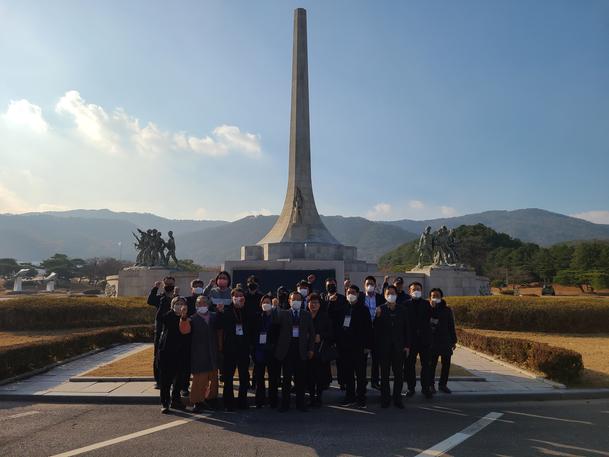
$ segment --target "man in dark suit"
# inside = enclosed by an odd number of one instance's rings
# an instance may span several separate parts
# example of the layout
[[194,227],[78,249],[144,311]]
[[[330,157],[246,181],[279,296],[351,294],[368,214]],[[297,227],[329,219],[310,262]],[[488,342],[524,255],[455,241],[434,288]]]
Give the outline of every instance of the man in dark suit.
[[[377,284],[375,276],[366,276],[364,283],[364,290],[362,294],[362,299],[363,303],[368,310],[372,321],[374,321],[376,314],[376,309],[382,305],[385,301],[384,296],[376,291]],[[374,347],[371,352],[371,388],[380,389],[380,375],[379,360],[376,353]]]
[[[336,335],[343,323],[341,319],[345,316],[345,311],[348,305],[345,295],[339,293],[336,279],[332,278],[326,278],[326,292],[321,297],[321,311],[326,311],[330,319],[332,326],[333,334]],[[342,390],[345,390],[346,382],[343,375],[345,373],[339,357],[336,361],[337,380]]]
[[[157,310],[155,318],[154,347],[153,372],[156,384],[155,388],[159,389],[161,383],[158,358],[159,344],[163,326],[162,317],[171,309],[171,301],[174,297],[175,281],[175,277],[167,276],[162,281],[157,281],[152,288],[149,294],[147,301],[148,305],[156,307]],[[158,294],[159,288],[163,285],[163,294]]]
[[349,304],[337,317],[342,322],[335,336],[339,357],[346,385],[346,395],[344,405],[349,406],[356,402],[361,407],[366,407],[366,369],[367,351],[372,348],[372,322],[368,309],[364,306],[357,286],[351,285],[347,291],[347,300]]
[[274,319],[279,328],[279,332],[275,354],[283,374],[282,387],[282,395],[280,412],[285,412],[289,410],[292,379],[294,379],[296,394],[296,405],[299,410],[306,411],[305,400],[306,370],[306,362],[313,358],[315,343],[315,331],[312,318],[308,311],[301,309],[303,301],[302,295],[297,292],[292,292],[289,297],[290,310],[274,310]]
[[403,384],[403,370],[404,358],[408,354],[410,345],[409,338],[409,329],[406,308],[397,303],[397,290],[394,285],[389,285],[385,290],[386,303],[377,309],[374,325],[375,337],[375,347],[380,360],[381,380],[381,405],[384,409],[389,406],[392,399],[389,380],[390,371],[393,371],[394,380],[393,389],[393,404],[400,409],[404,408],[401,395]]

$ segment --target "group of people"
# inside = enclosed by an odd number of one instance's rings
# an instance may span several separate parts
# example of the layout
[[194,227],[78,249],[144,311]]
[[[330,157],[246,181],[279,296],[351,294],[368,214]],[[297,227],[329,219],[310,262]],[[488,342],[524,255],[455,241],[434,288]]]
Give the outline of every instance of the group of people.
[[[255,407],[261,408],[267,405],[282,412],[288,411],[294,394],[298,410],[321,407],[323,393],[333,381],[331,366],[335,362],[337,382],[345,393],[343,406],[366,407],[369,361],[371,368],[371,387],[380,390],[382,407],[404,408],[402,393],[404,381],[407,385],[406,398],[415,395],[417,357],[420,361],[420,382],[422,394],[431,399],[435,392],[435,370],[440,358],[442,366],[438,389],[450,394],[447,384],[452,354],[457,342],[453,315],[439,288],[432,289],[424,298],[422,284],[412,281],[405,290],[403,278],[398,277],[390,284],[387,276],[379,291],[375,276],[366,277],[361,292],[358,286],[345,280],[345,295],[339,293],[335,278],[326,279],[323,293],[314,290],[315,275],[300,281],[292,291],[282,286],[274,293],[262,294],[256,276],[249,277],[246,284],[232,287],[230,273],[223,271],[206,285],[199,279],[191,281],[191,296],[180,296],[173,277],[168,276],[153,285],[147,303],[157,308],[154,344],[154,375],[160,394],[162,413],[191,406],[194,413],[223,408],[229,411],[248,408],[248,389],[255,390]],[[218,400],[220,380],[223,384],[222,405]],[[239,384],[237,398],[234,391],[235,373]],[[389,380],[393,374],[393,391]],[[253,363],[253,377],[249,372]]]

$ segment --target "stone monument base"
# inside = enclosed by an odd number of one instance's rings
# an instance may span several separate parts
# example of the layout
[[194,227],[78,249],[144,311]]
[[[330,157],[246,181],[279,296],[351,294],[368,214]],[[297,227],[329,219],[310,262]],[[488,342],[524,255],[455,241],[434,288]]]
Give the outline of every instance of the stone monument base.
[[108,285],[114,292],[116,296],[147,296],[156,281],[160,281],[166,276],[173,276],[176,280],[176,285],[179,289],[180,295],[187,296],[191,295],[191,281],[195,279],[202,279],[206,285],[210,278],[216,278],[217,272],[210,272],[206,271],[198,272],[193,272],[179,271],[165,267],[128,267],[119,271],[118,275],[107,276],[106,278]]
[[485,277],[477,275],[473,269],[463,267],[444,265],[436,266],[432,265],[413,269],[405,275],[414,274],[424,274],[424,293],[427,294],[431,288],[439,288],[448,296],[475,296],[488,294],[490,290],[489,285],[489,279]]

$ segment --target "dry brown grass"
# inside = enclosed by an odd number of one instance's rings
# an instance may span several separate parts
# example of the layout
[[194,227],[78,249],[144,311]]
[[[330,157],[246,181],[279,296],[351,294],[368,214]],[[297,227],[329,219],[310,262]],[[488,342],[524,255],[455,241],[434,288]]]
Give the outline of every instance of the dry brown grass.
[[520,332],[473,329],[468,329],[468,331],[492,336],[500,336],[530,340],[568,349],[574,350],[582,355],[584,366],[584,371],[580,380],[577,385],[571,387],[589,387],[594,388],[605,387],[609,387],[609,333],[595,334],[554,334],[531,332]]
[[37,331],[0,331],[0,348],[3,349],[22,344],[43,341],[51,341],[58,340],[66,336],[80,335],[90,333],[101,328],[92,329],[90,328],[82,328],[78,329],[59,330]]
[[[152,376],[153,348],[148,348],[137,353],[119,360],[95,369],[81,375],[81,376],[108,377],[135,377]],[[450,372],[451,376],[473,376],[472,374],[460,366],[452,364]],[[437,377],[440,373],[440,362],[437,368]],[[420,367],[417,361],[417,373],[420,372]]]

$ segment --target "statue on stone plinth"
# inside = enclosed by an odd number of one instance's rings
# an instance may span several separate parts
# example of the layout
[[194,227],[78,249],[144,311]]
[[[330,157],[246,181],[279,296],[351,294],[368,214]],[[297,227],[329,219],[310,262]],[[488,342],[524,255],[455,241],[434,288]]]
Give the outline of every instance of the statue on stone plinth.
[[450,230],[445,226],[440,227],[437,231],[431,233],[431,227],[428,226],[421,236],[415,249],[418,256],[418,261],[417,268],[427,265],[440,266],[454,266],[458,264],[459,260],[457,245],[454,230]]
[[417,268],[430,264],[433,260],[433,236],[431,233],[431,228],[429,225],[422,234],[419,240],[419,242],[416,248],[416,251],[418,255],[418,261]]
[[133,233],[136,240],[135,247],[138,252],[135,265],[138,266],[167,266],[172,258],[175,263],[178,267],[178,260],[175,253],[176,246],[172,231],[168,232],[168,239],[166,242],[162,237],[162,233],[155,229],[149,229],[145,232],[138,228],[140,237]]

